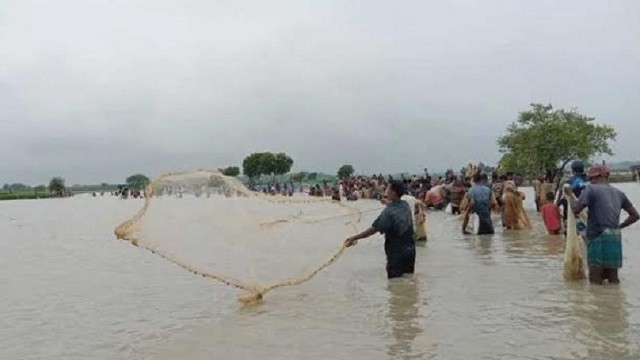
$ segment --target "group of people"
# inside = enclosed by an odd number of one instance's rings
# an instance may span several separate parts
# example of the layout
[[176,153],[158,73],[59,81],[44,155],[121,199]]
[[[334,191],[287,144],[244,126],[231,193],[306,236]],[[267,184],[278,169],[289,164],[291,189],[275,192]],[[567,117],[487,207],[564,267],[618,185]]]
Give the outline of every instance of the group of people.
[[116,191],[111,194],[114,196],[119,197],[123,199],[134,198],[132,199],[144,198],[144,193],[141,191],[137,189],[133,189],[126,186],[119,186]]
[[[468,234],[467,227],[471,216],[478,216],[477,234],[494,234],[494,228],[491,216],[492,211],[500,213],[504,229],[524,229],[532,226],[523,206],[524,194],[517,189],[519,179],[514,176],[493,174],[490,182],[488,175],[477,171],[473,176],[472,183],[456,177],[447,178],[444,184],[433,184],[427,189],[423,182],[388,180],[369,182],[361,179],[347,180],[347,188],[368,187],[383,184],[385,208],[368,229],[345,240],[345,247],[353,246],[360,240],[379,232],[385,236],[384,248],[387,259],[386,271],[389,279],[413,273],[415,267],[416,215],[429,205],[436,209],[448,202],[451,206],[451,212],[461,213],[464,217],[461,231]],[[640,220],[640,216],[632,203],[623,192],[609,184],[610,172],[604,164],[592,166],[587,173],[583,162],[577,161],[572,164],[572,176],[564,185],[564,189],[556,200],[553,179],[546,181],[542,177],[535,186],[535,202],[549,234],[560,234],[563,230],[562,217],[575,216],[587,210],[587,221],[577,221],[577,229],[564,229],[564,231],[578,231],[586,242],[589,279],[593,284],[619,283],[618,271],[622,266],[621,230]],[[622,209],[629,215],[624,221],[619,222]],[[435,189],[436,193],[428,194]],[[562,216],[560,208],[564,210]]]
[[[296,188],[293,182],[285,183],[276,182],[262,185],[258,185],[251,188],[252,190],[271,195],[293,196],[293,195],[296,190]],[[315,196],[316,196],[315,191],[314,194],[309,194]]]
[[[609,180],[610,172],[605,164],[592,166],[586,173],[584,165],[581,161],[575,161],[572,165],[572,177],[564,183],[563,189],[555,202],[551,192],[545,194],[548,202],[540,207],[545,225],[550,234],[558,234],[562,231],[576,231],[586,243],[587,253],[587,262],[590,283],[603,284],[605,280],[609,283],[619,284],[618,270],[622,267],[622,253],[621,230],[640,220],[640,216],[634,206],[624,192],[610,185]],[[567,229],[565,224],[568,216],[576,216],[576,229]],[[628,215],[624,221],[620,223],[620,214],[623,209]],[[584,211],[586,212],[586,224],[583,219]]]

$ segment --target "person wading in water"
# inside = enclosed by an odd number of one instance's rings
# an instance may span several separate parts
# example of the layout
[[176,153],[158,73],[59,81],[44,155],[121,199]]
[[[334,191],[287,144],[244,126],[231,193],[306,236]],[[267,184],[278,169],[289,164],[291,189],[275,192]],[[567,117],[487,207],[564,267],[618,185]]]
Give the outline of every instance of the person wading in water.
[[[569,184],[576,199],[579,198],[588,181],[587,176],[584,171],[584,162],[577,160],[571,164],[572,176],[565,184]],[[568,203],[565,197],[562,196],[562,192],[558,192],[558,198],[556,205],[563,208],[563,216],[564,224],[566,224],[568,213]],[[586,226],[580,218],[576,218],[576,226],[580,235],[585,236]]]
[[[578,215],[583,209],[588,208],[588,219],[586,232],[587,242],[587,262],[589,270],[589,279],[592,284],[603,284],[604,280],[614,284],[619,284],[618,271],[622,266],[622,258],[621,229],[625,228],[638,221],[640,216],[634,206],[623,192],[611,186],[608,180],[610,172],[604,165],[598,165],[590,168],[588,177],[591,184],[583,189],[580,196],[577,200],[571,187],[565,188],[564,192],[573,212]],[[621,210],[625,210],[629,215],[625,221],[619,223]],[[567,231],[577,231],[574,229],[567,229]]]
[[385,252],[387,259],[386,271],[389,279],[400,277],[404,274],[413,274],[414,270],[416,253],[414,235],[414,229],[412,217],[412,210],[407,202],[401,200],[405,190],[402,182],[396,181],[392,181],[387,188],[386,194],[388,203],[382,212],[374,222],[370,228],[359,234],[351,237],[345,240],[345,246],[349,247],[357,244],[358,240],[366,238],[373,235],[377,232],[385,235]]
[[465,234],[469,234],[466,229],[469,222],[469,218],[472,213],[477,214],[479,221],[478,235],[489,234],[494,234],[494,229],[491,217],[492,199],[492,191],[490,187],[487,183],[488,177],[484,174],[476,174],[474,177],[474,184],[468,192],[469,202],[462,225],[462,232]]

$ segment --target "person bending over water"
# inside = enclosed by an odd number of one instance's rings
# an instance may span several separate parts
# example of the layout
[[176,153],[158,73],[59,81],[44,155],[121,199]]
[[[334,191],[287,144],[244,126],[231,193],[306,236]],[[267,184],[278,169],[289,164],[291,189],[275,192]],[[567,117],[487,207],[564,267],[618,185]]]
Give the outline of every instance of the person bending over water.
[[414,230],[412,216],[412,210],[407,202],[401,200],[405,190],[402,182],[396,181],[392,181],[387,188],[386,194],[388,203],[383,211],[373,223],[370,228],[357,235],[351,237],[345,240],[345,246],[349,247],[357,244],[358,240],[366,238],[378,232],[385,234],[385,242],[384,246],[387,259],[386,271],[389,279],[400,277],[404,274],[410,274],[414,273],[415,260],[416,253],[414,235]]
[[[589,172],[588,177],[591,184],[583,189],[580,196],[577,200],[572,188],[568,187],[563,190],[574,214],[579,214],[583,209],[588,208],[588,219],[586,232],[587,242],[587,261],[589,272],[589,282],[596,284],[602,284],[606,279],[610,283],[619,284],[618,271],[622,266],[622,258],[621,229],[625,228],[638,221],[640,216],[634,206],[623,192],[611,186],[608,181],[610,171],[603,165],[592,166]],[[621,210],[625,210],[629,215],[625,221],[619,223]],[[575,231],[573,228],[566,231]]]

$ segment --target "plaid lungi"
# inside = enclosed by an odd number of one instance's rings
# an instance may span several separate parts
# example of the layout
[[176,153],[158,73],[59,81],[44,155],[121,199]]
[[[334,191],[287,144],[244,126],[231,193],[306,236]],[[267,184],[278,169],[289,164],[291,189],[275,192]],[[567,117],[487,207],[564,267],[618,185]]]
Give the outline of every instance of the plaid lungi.
[[587,261],[589,267],[599,267],[611,269],[618,269],[622,267],[622,251],[621,234],[619,229],[605,229],[601,235],[587,242]]

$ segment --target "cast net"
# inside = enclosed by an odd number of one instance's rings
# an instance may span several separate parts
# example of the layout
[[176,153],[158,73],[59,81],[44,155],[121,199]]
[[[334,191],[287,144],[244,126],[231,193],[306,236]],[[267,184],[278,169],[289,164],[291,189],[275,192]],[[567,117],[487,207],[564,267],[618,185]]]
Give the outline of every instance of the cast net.
[[[582,247],[582,241],[576,230],[576,218],[571,211],[567,217],[567,222],[566,227],[567,231],[565,244],[564,269],[563,273],[566,280],[580,280],[585,278],[585,269],[584,271],[585,264]],[[586,213],[584,210],[579,216],[586,224]]]
[[280,287],[301,284],[309,280],[340,257],[344,251],[343,240],[361,229],[360,221],[363,213],[380,208],[379,204],[368,204],[370,209],[357,208],[324,198],[310,197],[297,193],[292,196],[273,195],[250,191],[236,178],[228,177],[215,170],[199,170],[165,174],[153,181],[145,191],[145,201],[141,209],[129,219],[115,229],[116,238],[129,241],[134,245],[151,251],[155,254],[195,274],[216,280],[245,291],[239,300],[248,303],[260,300],[265,293]]

